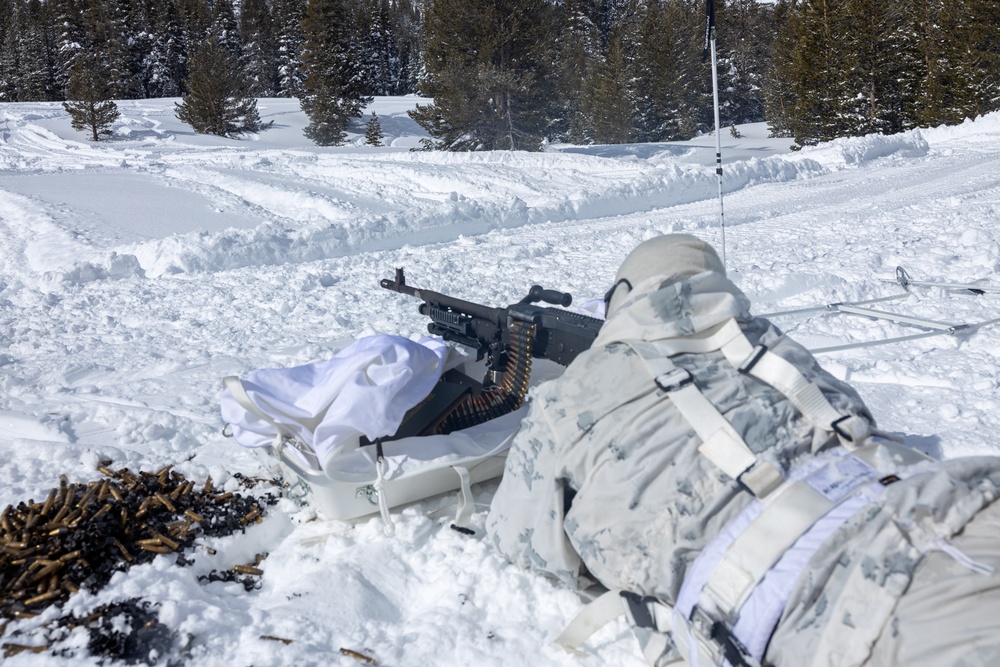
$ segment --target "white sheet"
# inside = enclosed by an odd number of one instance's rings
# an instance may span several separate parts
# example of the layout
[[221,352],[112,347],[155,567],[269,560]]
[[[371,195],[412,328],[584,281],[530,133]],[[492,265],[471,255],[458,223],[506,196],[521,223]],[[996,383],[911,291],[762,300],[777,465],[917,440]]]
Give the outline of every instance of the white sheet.
[[[444,370],[448,349],[442,339],[428,336],[416,342],[399,336],[377,335],[360,339],[339,352],[330,360],[291,368],[255,370],[242,383],[252,403],[284,428],[290,435],[314,450],[319,461],[327,463],[342,453],[358,447],[360,435],[373,439],[395,433],[406,412],[429,394]],[[220,396],[222,418],[231,425],[236,442],[245,447],[260,447],[274,444],[277,433],[274,425],[248,412],[233,397],[227,389]]]

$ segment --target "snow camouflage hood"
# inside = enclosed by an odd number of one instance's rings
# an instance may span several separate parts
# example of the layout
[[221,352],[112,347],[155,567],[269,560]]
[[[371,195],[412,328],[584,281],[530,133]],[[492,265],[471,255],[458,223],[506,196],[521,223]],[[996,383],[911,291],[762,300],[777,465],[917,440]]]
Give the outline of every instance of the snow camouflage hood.
[[720,273],[705,271],[686,278],[682,274],[654,275],[637,284],[612,311],[594,343],[595,347],[626,340],[641,340],[648,341],[681,337],[704,331],[731,318],[744,322],[751,321],[749,301],[737,287]]
[[611,291],[607,306],[608,315],[613,313],[636,286],[650,278],[661,274],[685,277],[709,271],[725,276],[725,267],[712,247],[695,236],[687,234],[670,234],[659,236],[646,240],[629,253],[616,274],[614,286]]
[[[700,440],[663,392],[659,392],[640,359],[625,342],[696,335],[734,317],[752,345],[763,344],[799,369],[839,412],[853,414],[875,423],[857,392],[821,369],[811,354],[764,319],[751,317],[747,298],[719,272],[708,271],[689,276],[653,276],[634,287],[605,324],[591,349],[579,355],[562,376],[533,391],[529,412],[513,444],[486,524],[490,541],[510,561],[583,588],[592,581],[673,604],[688,571],[701,550],[750,500],[750,496],[697,451]],[[816,553],[796,583],[767,650],[768,664],[841,667],[864,664],[924,553],[933,548],[934,540],[952,536],[997,495],[1000,484],[1000,458],[983,458],[923,463],[910,471],[888,454],[877,454],[879,473],[898,473],[904,480],[885,487],[880,500],[846,522]],[[739,372],[720,352],[675,355],[671,361],[692,374],[701,393],[721,412],[757,456],[787,470],[837,445],[837,439],[809,424],[779,391]],[[680,657],[669,644],[658,665]]]

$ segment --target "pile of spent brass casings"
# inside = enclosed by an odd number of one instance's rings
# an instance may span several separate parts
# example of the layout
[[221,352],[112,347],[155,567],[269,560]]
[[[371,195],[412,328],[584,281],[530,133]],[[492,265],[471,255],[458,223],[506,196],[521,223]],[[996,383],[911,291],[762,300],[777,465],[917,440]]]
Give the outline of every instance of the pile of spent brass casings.
[[106,478],[88,483],[70,483],[63,474],[59,487],[51,490],[44,502],[29,501],[6,507],[0,515],[0,621],[33,617],[50,604],[62,602],[82,587],[95,593],[117,572],[151,560],[159,555],[177,552],[180,566],[191,562],[182,555],[201,536],[219,536],[233,533],[261,520],[265,506],[278,500],[270,495],[259,498],[228,492],[215,493],[211,478],[199,486],[168,466],[155,473],[133,472],[125,468],[111,471],[107,462],[97,468]]

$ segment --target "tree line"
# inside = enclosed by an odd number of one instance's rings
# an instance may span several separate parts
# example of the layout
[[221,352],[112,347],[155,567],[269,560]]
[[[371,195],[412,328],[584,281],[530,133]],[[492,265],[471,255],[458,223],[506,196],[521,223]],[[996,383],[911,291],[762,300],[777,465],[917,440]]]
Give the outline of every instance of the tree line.
[[[713,121],[710,68],[705,57],[705,0],[243,0],[236,6],[225,0],[0,0],[0,101],[64,100],[69,96],[72,75],[107,83],[104,99],[183,96],[179,116],[207,93],[247,104],[259,96],[298,97],[310,121],[305,134],[323,146],[343,142],[347,126],[374,95],[421,94],[431,99],[410,114],[431,135],[426,147],[455,150],[538,149],[546,142],[599,143],[646,142],[686,139],[709,129]],[[992,0],[792,0],[716,0],[721,115],[723,126],[767,120],[776,134],[806,145],[840,136],[896,131],[948,122],[1000,108],[1000,3]],[[220,94],[220,78],[239,85]],[[102,75],[83,77],[82,71],[97,68]]]
[[[303,54],[310,36],[306,19],[308,0],[243,0],[235,7],[231,0],[0,0],[0,101],[58,101],[66,99],[70,73],[77,60],[96,55],[107,68],[114,99],[136,99],[179,96],[186,93],[192,54],[208,37],[230,52],[253,85],[253,93],[259,97],[295,97],[301,94],[304,81]],[[351,34],[368,95],[397,95],[415,92],[419,64],[420,0],[337,0],[334,4],[342,6],[351,23],[341,27]]]
[[1000,2],[989,0],[804,0],[776,4],[773,17],[779,28],[771,48],[773,68],[764,91],[766,115],[774,132],[794,137],[801,146],[840,137],[877,133],[890,134],[914,128],[959,122],[1000,108]]
[[[712,127],[711,71],[705,57],[706,2],[687,0],[490,0],[435,0],[426,17],[422,92],[435,101],[411,114],[430,132],[435,147],[455,149],[536,148],[547,139],[586,143],[650,142],[689,138]],[[767,120],[775,136],[791,136],[799,147],[843,136],[897,132],[911,128],[955,122],[1000,108],[1000,3],[995,0],[781,0],[766,5],[755,0],[716,1],[721,119],[722,126]]]

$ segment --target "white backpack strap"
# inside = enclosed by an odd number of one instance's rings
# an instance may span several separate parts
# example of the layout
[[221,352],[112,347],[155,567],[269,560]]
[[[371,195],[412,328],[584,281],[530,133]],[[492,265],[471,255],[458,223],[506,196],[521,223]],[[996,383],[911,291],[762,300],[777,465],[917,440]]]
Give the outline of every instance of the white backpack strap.
[[459,493],[459,501],[457,505],[455,517],[451,525],[451,528],[463,534],[473,534],[474,532],[468,527],[475,509],[475,502],[471,487],[471,481],[469,469],[463,466],[455,465],[451,467],[458,474],[460,486]]
[[[752,346],[741,330],[739,335],[731,339],[720,348],[729,361],[742,373],[752,376],[779,391],[816,427],[836,434],[842,445],[850,450],[858,447],[870,433],[870,427],[867,421],[857,415],[843,414],[834,408],[816,384],[807,379],[795,365],[779,355],[771,351],[764,345]],[[739,330],[735,320],[730,320]]]
[[571,621],[557,638],[553,640],[552,644],[558,646],[571,653],[580,654],[579,648],[594,634],[602,628],[624,614],[626,610],[624,605],[621,590],[611,590],[604,593],[585,605]]
[[670,400],[702,441],[699,451],[715,465],[733,479],[739,482],[758,498],[765,497],[783,483],[783,477],[779,469],[769,462],[758,460],[756,455],[720,412],[699,390],[689,372],[674,365],[669,356],[673,346],[656,342],[635,342],[626,342],[642,360],[658,388],[668,394]]
[[675,625],[686,629],[677,634],[678,646],[683,654],[723,649],[743,651],[755,660],[761,659],[770,636],[784,608],[795,581],[819,546],[848,519],[877,499],[883,486],[876,470],[859,458],[839,448],[822,459],[817,459],[792,471],[790,481],[778,492],[763,501],[752,501],[723,528],[700,553],[686,575],[677,599]]
[[801,535],[835,505],[804,482],[796,482],[785,488],[769,505],[777,507],[777,511],[764,511],[733,543],[722,558],[704,590],[726,615],[740,608],[748,595],[775,563],[798,539]]
[[597,597],[583,608],[552,643],[573,654],[581,655],[579,648],[598,631],[618,618],[624,615],[633,626],[654,631],[644,648],[644,656],[652,664],[660,657],[667,647],[667,638],[672,629],[673,610],[670,606],[654,598],[641,596],[618,590],[610,590]]
[[376,439],[376,479],[373,485],[377,495],[379,509],[383,524],[383,531],[385,536],[389,537],[393,537],[395,533],[395,526],[389,511],[389,503],[386,496],[385,461],[381,439]]
[[856,415],[842,414],[833,407],[816,384],[808,380],[796,366],[763,345],[753,346],[733,317],[724,322],[698,333],[679,338],[666,339],[656,342],[668,356],[684,353],[705,353],[718,350],[723,352],[729,362],[741,372],[749,375],[777,389],[812,423],[817,427],[837,435],[841,443],[849,449],[858,447],[870,433],[870,426],[867,421]]

